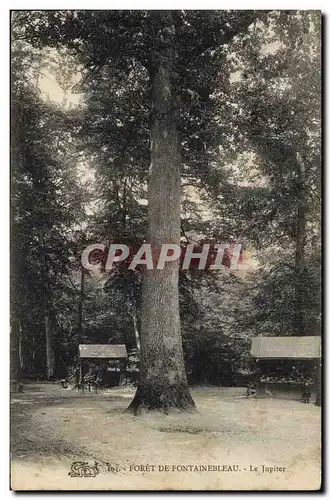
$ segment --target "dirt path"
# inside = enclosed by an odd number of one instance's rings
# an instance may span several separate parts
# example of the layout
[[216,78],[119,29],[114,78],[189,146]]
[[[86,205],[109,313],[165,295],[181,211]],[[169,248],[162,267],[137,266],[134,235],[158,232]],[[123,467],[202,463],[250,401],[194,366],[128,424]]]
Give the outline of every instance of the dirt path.
[[[121,490],[144,489],[224,490],[249,489],[318,489],[320,484],[320,409],[311,404],[306,405],[299,402],[273,399],[259,400],[242,398],[243,388],[202,388],[191,391],[200,413],[185,415],[179,414],[167,416],[156,414],[137,417],[123,413],[134,394],[132,390],[118,388],[99,394],[90,393],[80,394],[72,390],[64,390],[54,384],[36,384],[27,387],[26,393],[12,396],[12,486],[14,490],[31,489],[69,490],[76,489],[96,489]],[[97,462],[99,473],[94,477],[72,477],[68,475],[73,461]],[[268,471],[270,467],[285,468],[280,471]],[[107,463],[113,467],[109,472]]]

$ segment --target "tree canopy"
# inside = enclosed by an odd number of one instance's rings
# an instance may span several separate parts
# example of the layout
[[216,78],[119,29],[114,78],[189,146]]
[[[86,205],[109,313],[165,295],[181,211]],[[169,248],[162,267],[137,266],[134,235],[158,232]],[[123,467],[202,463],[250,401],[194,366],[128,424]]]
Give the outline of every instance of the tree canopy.
[[[219,382],[249,369],[248,346],[253,335],[319,335],[320,323],[320,210],[321,183],[320,106],[320,14],[315,11],[132,11],[17,11],[12,14],[12,75],[11,186],[12,280],[12,349],[21,356],[16,368],[26,376],[53,377],[75,367],[77,340],[99,343],[122,342],[135,349],[144,329],[142,289],[143,274],[119,266],[110,273],[97,276],[86,272],[82,294],[79,256],[85,244],[121,242],[133,246],[148,240],[151,229],[151,158],[157,125],[170,132],[173,122],[178,139],[179,176],[181,197],[180,242],[238,242],[243,245],[248,271],[228,274],[193,269],[179,272],[179,306],[185,365],[189,381]],[[40,89],[39,78],[45,68],[52,69],[65,92],[78,92],[82,97],[80,106],[68,107],[46,100]],[[154,89],[161,67],[169,72],[169,81]],[[73,73],[80,75],[80,82],[69,88]],[[89,175],[83,184],[79,177],[80,169]],[[162,116],[158,100],[162,94],[165,112]],[[158,196],[166,191],[164,183]],[[176,169],[168,177],[174,179]]]

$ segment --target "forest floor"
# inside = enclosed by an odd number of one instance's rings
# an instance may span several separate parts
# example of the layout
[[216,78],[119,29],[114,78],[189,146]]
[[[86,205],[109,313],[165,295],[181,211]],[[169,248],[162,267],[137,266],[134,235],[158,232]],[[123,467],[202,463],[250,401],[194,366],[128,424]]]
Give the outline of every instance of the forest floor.
[[[73,389],[64,390],[55,383],[24,385],[24,394],[12,394],[11,427],[11,487],[16,490],[198,490],[247,490],[251,489],[288,490],[318,489],[320,485],[320,407],[291,400],[244,398],[244,388],[202,387],[191,390],[199,413],[166,415],[155,413],[137,417],[123,412],[134,395],[134,390],[127,388],[115,388],[97,394],[86,392],[82,394]],[[92,466],[97,461],[99,473],[94,477],[72,477],[68,474],[74,461],[83,461]],[[270,472],[267,468],[282,468],[285,470]],[[108,471],[107,463],[111,464],[112,470]]]

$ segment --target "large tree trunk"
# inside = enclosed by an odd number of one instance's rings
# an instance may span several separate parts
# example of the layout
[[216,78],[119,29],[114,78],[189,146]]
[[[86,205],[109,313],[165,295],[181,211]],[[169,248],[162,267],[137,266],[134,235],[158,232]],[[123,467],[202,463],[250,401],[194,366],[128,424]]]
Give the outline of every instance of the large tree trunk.
[[305,311],[305,307],[304,303],[306,286],[303,279],[304,275],[305,249],[306,241],[306,219],[307,207],[305,179],[305,168],[301,157],[298,154],[298,198],[297,221],[296,239],[295,262],[295,289],[293,325],[293,329],[294,335],[301,336],[306,335],[304,317]]
[[[178,288],[178,261],[167,263],[162,270],[145,270],[142,293],[141,341],[141,357],[140,380],[134,399],[129,407],[129,411],[137,413],[142,409],[156,409],[167,412],[174,408],[187,409],[195,407],[189,391],[184,365],[180,326]],[[180,146],[174,116],[175,110],[171,77],[173,72],[175,32],[171,11],[159,11],[155,16],[156,40],[157,48],[155,53],[151,75],[153,110],[153,121],[151,129],[151,159],[148,198],[149,241],[153,250],[153,255],[158,255],[162,244],[180,244],[181,169]]]

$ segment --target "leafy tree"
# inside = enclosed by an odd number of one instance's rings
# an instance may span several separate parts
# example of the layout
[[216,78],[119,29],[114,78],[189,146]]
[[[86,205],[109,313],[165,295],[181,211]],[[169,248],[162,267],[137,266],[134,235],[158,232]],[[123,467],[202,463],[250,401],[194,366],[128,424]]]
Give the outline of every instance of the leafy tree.
[[[99,72],[99,78],[104,78],[102,71],[106,67],[111,70],[110,86],[119,74],[130,82],[130,75],[134,75],[134,80],[138,90],[142,80],[140,95],[148,95],[149,102],[143,123],[148,122],[147,132],[151,133],[151,164],[149,173],[148,212],[148,240],[157,253],[162,243],[180,243],[180,214],[181,174],[185,175],[185,164],[193,168],[189,176],[208,177],[209,158],[205,151],[215,139],[214,132],[209,132],[207,125],[212,111],[211,90],[215,84],[223,54],[213,60],[217,48],[244,32],[259,14],[254,12],[241,12],[121,11],[66,12],[58,11],[49,13],[32,13],[30,26],[26,28],[27,35],[42,46],[46,44],[56,46],[64,43],[70,49],[78,54],[80,63],[88,70],[87,78],[92,78]],[[171,263],[163,270],[146,271],[143,281],[141,347],[142,360],[140,385],[130,408],[137,413],[141,407],[167,409],[172,407],[187,408],[194,406],[188,390],[184,368],[180,331],[178,295],[178,263]],[[136,144],[137,129],[131,124],[131,130]],[[138,143],[147,149],[147,139]],[[121,124],[121,118],[115,117],[115,124]],[[114,117],[109,115],[112,130]],[[124,116],[129,116],[125,109]],[[123,116],[121,106],[119,113]],[[193,151],[197,154],[192,158]]]
[[[20,40],[19,36],[13,41],[12,54],[12,97],[11,171],[12,175],[11,196],[11,238],[12,248],[11,271],[11,313],[13,354],[16,359],[13,363],[13,377],[18,377],[21,365],[24,373],[37,376],[47,375],[50,379],[56,374],[55,353],[60,329],[57,316],[57,303],[59,290],[65,286],[65,277],[68,273],[70,250],[70,228],[81,214],[81,195],[77,187],[74,198],[75,180],[74,171],[67,166],[70,159],[70,142],[62,113],[43,100],[35,85],[42,66],[42,55]],[[16,358],[20,351],[20,363]]]
[[[279,247],[284,255],[292,247],[291,255],[286,256],[282,277],[279,275],[278,260],[274,271],[288,289],[292,289],[290,301],[285,305],[293,324],[287,324],[286,332],[298,335],[310,334],[317,329],[311,324],[316,320],[315,293],[315,280],[311,281],[313,275],[320,273],[317,255],[320,237],[320,172],[321,168],[320,147],[320,13],[312,11],[273,11],[269,16],[269,30],[261,23],[256,23],[247,38],[238,39],[238,44],[229,56],[229,63],[234,72],[240,59],[241,70],[231,85],[231,96],[224,107],[224,92],[220,96],[219,119],[223,120],[225,116],[232,116],[229,141],[233,140],[233,152],[222,151],[223,163],[232,162],[232,180],[225,183],[221,191],[222,199],[215,207],[218,213],[222,211],[223,216],[237,221],[234,228],[235,234],[243,236],[258,248],[265,246]],[[274,313],[282,314],[281,308],[277,309],[279,288],[279,282],[277,287],[268,287],[270,293],[274,295]],[[312,307],[306,308],[313,296]],[[309,321],[307,313],[312,313]],[[270,276],[270,286],[273,280]]]
[[141,340],[142,366],[140,384],[130,409],[137,413],[142,408],[192,408],[194,404],[189,394],[184,368],[183,353],[190,378],[204,369],[205,380],[216,380],[227,366],[230,372],[246,365],[250,337],[261,332],[277,334],[315,332],[319,321],[319,169],[319,18],[313,12],[195,11],[34,11],[17,13],[20,37],[42,51],[46,46],[71,56],[84,75],[76,90],[85,94],[83,107],[54,122],[53,133],[60,134],[68,125],[81,159],[91,165],[95,173],[94,214],[83,227],[93,242],[139,244],[147,238],[158,253],[161,243],[179,243],[180,237],[224,241],[235,240],[253,248],[260,266],[248,275],[224,277],[195,271],[178,272],[177,264],[171,263],[163,270],[132,273],[119,266],[98,285],[86,274],[84,298],[84,328],[77,328],[77,309],[61,308],[70,293],[77,307],[79,291],[73,291],[66,275],[66,287],[56,287],[56,310],[65,331],[63,339],[67,351],[77,343],[79,334],[86,341],[105,342],[113,339],[135,346],[135,338]]

